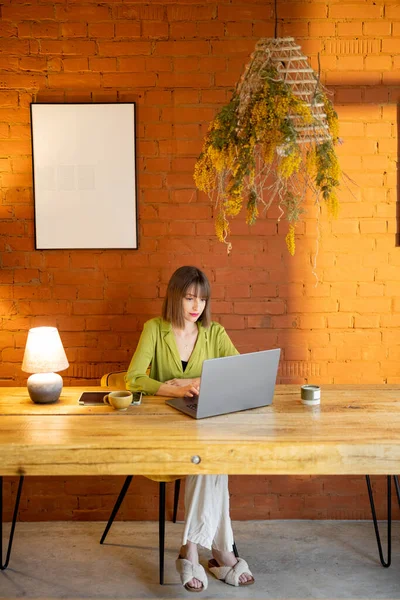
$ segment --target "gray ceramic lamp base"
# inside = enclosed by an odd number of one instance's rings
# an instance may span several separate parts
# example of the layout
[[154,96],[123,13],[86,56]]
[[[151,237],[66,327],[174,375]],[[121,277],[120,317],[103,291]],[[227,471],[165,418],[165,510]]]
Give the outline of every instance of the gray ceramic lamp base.
[[27,386],[30,397],[33,402],[39,404],[56,403],[60,396],[62,389],[63,381],[61,376],[55,373],[38,373],[30,376],[27,381]]

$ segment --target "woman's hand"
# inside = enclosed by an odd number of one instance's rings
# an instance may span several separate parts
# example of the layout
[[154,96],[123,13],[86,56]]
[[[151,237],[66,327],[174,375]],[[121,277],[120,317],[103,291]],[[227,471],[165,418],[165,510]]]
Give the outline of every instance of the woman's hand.
[[181,379],[175,378],[164,382],[167,384],[176,386],[181,387],[185,387],[189,385],[191,385],[197,388],[199,388],[200,384],[200,378],[186,379]]
[[[169,397],[188,397],[192,398],[198,396],[200,391],[199,382],[200,384],[200,377],[195,379],[188,379],[184,380],[180,379],[167,381],[161,385],[156,395],[164,396]],[[176,383],[171,383],[172,381],[176,381],[180,383],[180,386]],[[181,383],[184,382],[184,385]]]
[[198,396],[200,391],[199,388],[191,384],[189,384],[185,386],[178,386],[177,389],[178,393],[179,391],[178,397],[188,397],[192,398]]

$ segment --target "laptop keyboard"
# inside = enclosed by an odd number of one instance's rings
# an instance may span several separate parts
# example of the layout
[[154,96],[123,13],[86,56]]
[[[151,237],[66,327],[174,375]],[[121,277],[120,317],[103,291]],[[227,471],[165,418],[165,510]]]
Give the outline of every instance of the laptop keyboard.
[[186,403],[186,407],[191,410],[196,411],[197,409],[197,403]]

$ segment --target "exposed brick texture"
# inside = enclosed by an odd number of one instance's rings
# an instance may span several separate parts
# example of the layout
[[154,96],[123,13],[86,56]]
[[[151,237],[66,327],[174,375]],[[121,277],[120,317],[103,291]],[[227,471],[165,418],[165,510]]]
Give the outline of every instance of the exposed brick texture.
[[[262,0],[166,0],[162,2],[75,1],[50,3],[2,0],[0,30],[0,386],[25,385],[26,379],[20,368],[27,331],[31,326],[54,325],[59,328],[71,366],[63,375],[65,384],[95,385],[103,372],[127,367],[145,320],[159,313],[167,280],[175,267],[194,263],[205,270],[214,285],[214,318],[224,324],[241,353],[277,346],[282,347],[281,383],[400,383],[400,262],[396,213],[398,193],[398,103],[400,99],[400,6],[392,1],[345,2],[337,0],[278,2],[279,18],[278,35],[294,35],[316,69],[320,53],[321,80],[332,91],[341,126],[340,160],[347,176],[340,192],[342,208],[338,220],[329,222],[310,201],[302,223],[296,228],[297,255],[292,259],[285,250],[286,222],[277,223],[277,211],[262,216],[252,229],[240,215],[232,224],[233,249],[229,257],[213,235],[213,205],[195,190],[191,173],[209,123],[216,111],[227,101],[257,40],[274,33],[273,3]],[[140,248],[136,251],[35,251],[29,104],[36,101],[51,102],[136,101],[138,109],[137,163]],[[368,515],[363,478],[269,477],[231,477],[233,518],[364,518]],[[32,478],[27,481],[21,509],[21,519],[106,519],[121,482],[121,478]],[[154,519],[157,515],[157,484],[139,477],[120,514],[124,518]],[[17,481],[8,477],[5,496],[8,508]],[[315,270],[313,265],[318,238],[319,250]]]

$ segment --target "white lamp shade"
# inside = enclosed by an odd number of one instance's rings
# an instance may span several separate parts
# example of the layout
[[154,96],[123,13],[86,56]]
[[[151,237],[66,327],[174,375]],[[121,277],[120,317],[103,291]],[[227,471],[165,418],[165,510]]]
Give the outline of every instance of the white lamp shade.
[[29,330],[22,366],[22,370],[29,373],[49,373],[65,370],[69,365],[62,343],[58,330],[54,327],[36,327]]

